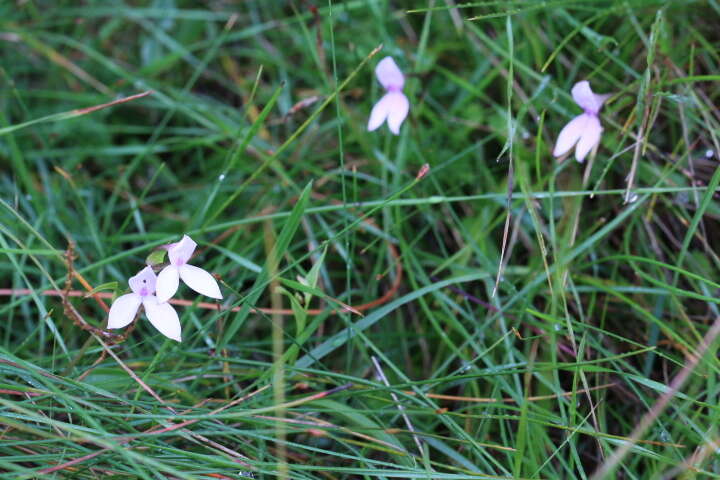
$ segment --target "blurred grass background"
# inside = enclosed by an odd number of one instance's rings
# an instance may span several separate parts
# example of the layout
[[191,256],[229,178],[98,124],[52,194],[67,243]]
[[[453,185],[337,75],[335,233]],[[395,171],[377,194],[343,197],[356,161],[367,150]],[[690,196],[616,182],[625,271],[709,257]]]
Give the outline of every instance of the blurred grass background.
[[[719,282],[718,129],[719,3],[715,0],[409,2],[377,0],[317,3],[306,1],[4,1],[0,3],[0,466],[3,478],[245,478],[340,479],[591,478],[719,478],[717,331]],[[187,232],[203,249],[193,262],[219,276],[226,299],[218,306],[179,306],[184,342],[167,341],[142,316],[120,339],[103,333],[110,298],[59,297],[46,289],[121,293],[155,247],[177,240]],[[558,131],[579,111],[568,91],[583,78],[599,93],[613,94],[600,115],[605,131],[597,155],[583,165],[550,157]],[[397,138],[387,131],[365,132],[369,110],[382,93],[372,69],[387,54],[406,72],[411,111]],[[91,112],[77,111],[147,91],[146,96]],[[74,262],[70,270],[65,252],[72,243]],[[421,180],[416,178],[424,163],[431,169]],[[178,296],[196,298],[183,286]]]

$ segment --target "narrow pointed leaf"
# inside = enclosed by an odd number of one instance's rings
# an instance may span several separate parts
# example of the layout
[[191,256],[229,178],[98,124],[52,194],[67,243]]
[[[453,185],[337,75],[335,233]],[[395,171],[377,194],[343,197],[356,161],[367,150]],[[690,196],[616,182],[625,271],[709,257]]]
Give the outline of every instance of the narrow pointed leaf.
[[275,265],[270,265],[266,264],[251,289],[250,293],[245,299],[241,309],[235,317],[229,324],[224,336],[218,344],[218,348],[224,348],[228,341],[233,338],[246,319],[251,309],[256,303],[270,280],[269,275],[269,271],[277,271],[277,264],[284,254],[288,247],[300,224],[301,219],[307,208],[313,182],[309,182],[304,188],[280,233],[278,236],[272,252],[267,258],[274,259]]

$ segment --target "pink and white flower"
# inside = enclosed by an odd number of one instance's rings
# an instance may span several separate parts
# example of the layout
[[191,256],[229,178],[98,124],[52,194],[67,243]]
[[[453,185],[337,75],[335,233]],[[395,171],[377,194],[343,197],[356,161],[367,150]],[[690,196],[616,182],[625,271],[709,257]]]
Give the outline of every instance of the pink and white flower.
[[111,306],[107,328],[112,329],[123,328],[132,322],[141,304],[144,308],[145,313],[152,325],[165,336],[177,341],[181,341],[181,328],[179,318],[175,310],[167,303],[159,301],[155,294],[157,278],[151,267],[147,266],[136,275],[130,278],[128,282],[132,292],[118,297]]
[[596,94],[592,92],[588,81],[582,81],[575,84],[571,92],[573,98],[578,105],[583,108],[584,112],[570,121],[561,131],[558,137],[553,153],[554,157],[559,157],[570,151],[575,145],[575,157],[578,162],[583,162],[588,153],[599,144],[603,130],[599,118],[599,112],[603,104],[611,95],[607,94]]
[[404,85],[404,76],[393,59],[389,56],[382,59],[376,66],[375,73],[378,80],[387,92],[374,106],[371,113],[367,127],[368,131],[373,131],[380,127],[386,121],[391,132],[398,136],[400,127],[407,116],[409,111],[409,102],[406,96],[402,92]]
[[210,273],[200,268],[187,263],[190,259],[197,245],[189,236],[184,235],[180,242],[168,245],[168,256],[170,264],[159,273],[157,281],[157,296],[160,302],[164,302],[170,299],[178,289],[180,279],[194,291],[212,298],[219,299],[223,298],[216,280]]

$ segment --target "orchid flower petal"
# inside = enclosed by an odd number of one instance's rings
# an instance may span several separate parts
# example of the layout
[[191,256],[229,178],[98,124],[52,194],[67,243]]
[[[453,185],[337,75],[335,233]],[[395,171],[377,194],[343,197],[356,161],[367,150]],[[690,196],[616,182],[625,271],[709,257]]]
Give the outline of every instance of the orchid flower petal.
[[598,114],[603,104],[610,96],[609,94],[603,94],[599,95],[592,92],[588,81],[582,81],[575,84],[572,89],[571,93],[574,100],[578,105],[589,113]]
[[559,135],[553,152],[553,156],[560,157],[570,150],[578,141],[581,137],[583,133],[588,120],[592,116],[585,114],[581,114],[570,121],[561,131]]
[[377,65],[375,69],[375,73],[378,80],[386,90],[401,90],[404,85],[404,76],[392,57],[389,56],[382,59]]
[[140,305],[142,302],[142,298],[136,292],[119,296],[112,304],[110,310],[107,328],[112,329],[116,329],[125,327],[133,321]]
[[182,279],[192,290],[209,297],[217,299],[222,299],[222,295],[218,284],[214,277],[209,273],[201,268],[186,264],[179,268],[179,274]]
[[179,285],[179,269],[174,265],[169,265],[163,269],[158,276],[157,281],[157,297],[159,302],[162,303],[166,302],[177,292]]
[[155,296],[151,295],[142,300],[143,305],[148,319],[157,330],[168,338],[181,342],[181,327],[177,313],[170,304],[159,302]]
[[197,243],[192,240],[189,236],[183,235],[182,239],[179,242],[172,244],[168,250],[168,254],[169,262],[173,265],[179,266],[189,261],[193,253],[197,246]]
[[391,100],[389,100],[388,93],[381,98],[373,107],[368,123],[367,130],[370,131],[374,131],[382,125],[390,114]]
[[387,120],[390,129],[395,135],[399,134],[399,128],[407,116],[409,111],[409,102],[406,96],[401,92],[395,92],[393,91],[386,94],[376,103],[372,110],[368,124],[368,131],[373,131],[383,124]]
[[401,92],[390,92],[385,96],[388,97],[387,101],[389,104],[389,113],[387,119],[388,126],[392,133],[399,136],[399,130],[401,125],[407,116],[409,111],[409,102],[406,96]]
[[149,295],[155,292],[156,284],[156,276],[151,267],[147,266],[137,274],[129,279],[128,283],[132,291],[136,294],[141,296]]
[[577,144],[575,152],[575,157],[578,162],[583,162],[588,153],[599,143],[602,131],[603,130],[599,120],[596,116],[588,116],[583,132]]

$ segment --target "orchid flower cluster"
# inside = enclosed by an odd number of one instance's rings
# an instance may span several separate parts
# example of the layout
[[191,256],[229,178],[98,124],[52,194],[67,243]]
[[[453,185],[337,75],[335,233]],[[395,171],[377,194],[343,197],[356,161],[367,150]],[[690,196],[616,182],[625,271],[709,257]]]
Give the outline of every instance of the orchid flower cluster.
[[[176,341],[181,341],[181,327],[177,313],[168,302],[177,291],[181,280],[194,291],[215,299],[223,299],[217,282],[210,273],[198,267],[188,264],[197,245],[189,236],[185,235],[180,241],[166,246],[169,264],[156,276],[151,266],[147,266],[128,281],[132,293],[120,296],[113,303],[109,312],[108,329],[122,328],[134,321],[141,304],[151,324],[164,335]],[[561,130],[553,151],[554,157],[561,157],[574,148],[577,162],[583,162],[587,155],[599,145],[603,130],[599,118],[600,110],[610,94],[595,94],[591,89],[588,81],[579,81],[571,90],[572,98],[585,111],[573,119]],[[399,135],[401,125],[407,117],[410,109],[410,102],[403,92],[405,77],[393,58],[388,56],[382,59],[375,68],[375,76],[386,92],[372,108],[367,127],[368,132],[376,130],[385,122],[392,134]]]
[[[585,112],[574,118],[560,131],[552,156],[561,157],[575,147],[575,157],[577,161],[582,163],[588,154],[599,145],[601,136],[603,130],[599,118],[599,112],[603,104],[610,96],[609,94],[595,94],[591,89],[588,81],[580,81],[574,85],[571,91],[573,99]],[[407,117],[410,107],[409,100],[402,91],[405,83],[405,77],[393,59],[389,56],[382,59],[376,66],[375,75],[386,92],[374,106],[371,112],[367,127],[367,131],[374,131],[386,122],[390,131],[394,134],[398,135],[402,124]]]
[[112,329],[124,328],[134,320],[141,304],[150,323],[165,336],[176,341],[181,341],[181,325],[176,311],[168,302],[178,290],[180,280],[196,292],[215,299],[223,299],[217,281],[210,273],[198,267],[188,264],[198,244],[185,234],[180,241],[164,246],[168,253],[169,264],[156,275],[151,266],[147,266],[128,280],[131,293],[120,296],[111,305],[107,328]]

